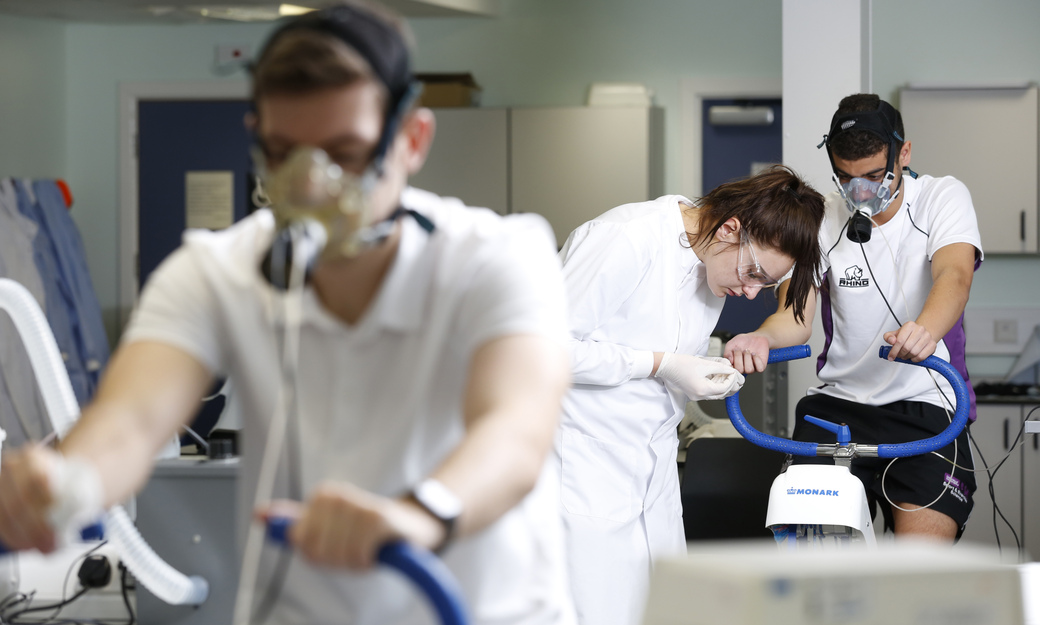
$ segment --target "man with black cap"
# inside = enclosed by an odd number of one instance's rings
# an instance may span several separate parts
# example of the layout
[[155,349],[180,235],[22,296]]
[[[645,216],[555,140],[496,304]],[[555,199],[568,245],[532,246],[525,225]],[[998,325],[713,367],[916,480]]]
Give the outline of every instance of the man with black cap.
[[144,485],[155,453],[190,419],[214,376],[228,376],[245,425],[241,437],[243,519],[291,518],[288,536],[297,557],[289,563],[251,530],[246,546],[235,622],[310,623],[427,623],[423,601],[394,574],[371,570],[379,546],[400,538],[438,552],[459,581],[475,623],[571,624],[552,468],[548,461],[562,396],[569,384],[563,289],[551,228],[534,215],[506,217],[407,187],[407,178],[422,166],[435,129],[432,111],[418,107],[402,25],[376,7],[351,3],[311,13],[280,27],[270,38],[254,68],[252,126],[262,187],[271,204],[222,232],[192,231],[150,281],[94,402],[56,451],[35,446],[6,455],[0,482],[0,539],[12,548],[55,548],[52,512],[73,491],[77,518],[124,499]]
[[[825,344],[816,367],[822,386],[811,388],[797,406],[793,439],[832,444],[835,436],[803,420],[805,414],[850,426],[853,441],[864,444],[899,443],[929,438],[946,428],[953,411],[954,392],[945,378],[918,367],[892,362],[896,357],[919,362],[933,354],[951,363],[966,380],[963,316],[974,272],[983,257],[976,218],[968,188],[952,177],[919,176],[910,169],[911,143],[905,137],[900,112],[874,94],[855,94],[841,100],[824,140],[838,190],[829,196],[827,213],[820,235],[824,275],[820,288]],[[975,483],[967,430],[939,454],[900,459],[858,458],[851,469],[864,483],[872,510],[880,503],[887,528],[899,536],[926,536],[953,543],[960,535],[971,510]],[[781,306],[755,332],[734,337],[724,351],[740,372],[764,371],[766,362],[750,354],[765,354],[767,350],[806,342],[811,334],[812,315],[799,325],[783,307],[786,283],[777,290]],[[888,361],[878,358],[879,346],[892,345]],[[828,458],[795,460],[799,462],[833,462]]]

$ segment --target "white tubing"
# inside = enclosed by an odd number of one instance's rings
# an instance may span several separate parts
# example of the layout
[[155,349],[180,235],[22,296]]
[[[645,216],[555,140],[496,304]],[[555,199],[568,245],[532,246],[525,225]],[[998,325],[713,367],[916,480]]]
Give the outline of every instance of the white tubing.
[[59,438],[63,437],[79,417],[79,406],[72,389],[57,343],[44,315],[35,299],[22,284],[7,278],[0,278],[0,308],[9,314],[24,344],[53,428]]
[[127,567],[137,580],[162,601],[174,605],[198,605],[204,602],[208,595],[208,582],[199,576],[188,577],[177,571],[154,553],[139,534],[122,507],[117,505],[110,508],[104,518],[105,534],[115,546]]
[[[55,339],[43,313],[35,299],[22,284],[7,278],[0,278],[0,308],[9,314],[25,346],[53,428],[59,438],[63,438],[79,417],[79,407]],[[121,506],[113,506],[105,515],[103,520],[107,537],[115,544],[123,562],[141,583],[158,598],[170,604],[201,604],[208,596],[208,583],[198,576],[187,577],[166,564],[144,541]]]

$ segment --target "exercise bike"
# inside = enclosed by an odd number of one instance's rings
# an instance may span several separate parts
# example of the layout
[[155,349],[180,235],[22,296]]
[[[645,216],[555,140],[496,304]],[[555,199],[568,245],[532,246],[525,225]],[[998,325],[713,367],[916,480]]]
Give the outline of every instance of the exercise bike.
[[[921,455],[939,450],[953,442],[967,424],[970,403],[966,385],[959,373],[947,362],[932,355],[918,363],[903,359],[895,361],[934,370],[944,376],[954,388],[956,410],[950,423],[941,433],[929,438],[905,443],[869,445],[853,442],[847,425],[833,423],[807,415],[806,420],[836,435],[836,443],[823,444],[795,441],[762,433],[750,425],[744,417],[739,404],[739,392],[725,399],[727,411],[733,425],[744,438],[761,447],[797,456],[834,458],[834,465],[792,464],[790,458],[771,486],[765,523],[781,546],[786,548],[817,547],[861,543],[873,548],[877,544],[863,483],[851,473],[851,461],[857,457],[894,458]],[[809,345],[769,350],[769,364],[804,358],[810,355]],[[887,358],[891,348],[883,345],[878,353],[880,358]]]

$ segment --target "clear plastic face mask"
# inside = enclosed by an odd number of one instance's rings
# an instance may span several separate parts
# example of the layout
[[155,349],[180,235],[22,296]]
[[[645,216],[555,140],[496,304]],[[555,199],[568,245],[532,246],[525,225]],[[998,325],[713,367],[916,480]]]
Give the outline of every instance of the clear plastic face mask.
[[892,196],[890,185],[894,177],[890,172],[880,183],[863,178],[853,178],[845,184],[841,184],[836,175],[831,175],[849,209],[853,213],[866,213],[872,217],[884,212],[892,201]]
[[324,229],[327,241],[321,254],[322,259],[354,256],[381,239],[375,228],[369,226],[370,212],[369,194],[375,179],[374,173],[368,171],[362,177],[343,170],[321,149],[303,146],[293,150],[285,161],[272,171],[266,171],[261,153],[255,154],[262,176],[264,189],[279,230],[304,221],[316,222]]

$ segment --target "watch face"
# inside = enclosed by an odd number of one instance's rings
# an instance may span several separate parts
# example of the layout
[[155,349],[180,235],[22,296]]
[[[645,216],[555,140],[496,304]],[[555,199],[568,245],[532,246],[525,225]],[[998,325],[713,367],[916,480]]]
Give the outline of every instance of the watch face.
[[457,496],[441,483],[432,479],[426,479],[417,486],[414,492],[416,499],[432,513],[443,520],[455,519],[461,514],[462,510],[461,502]]

